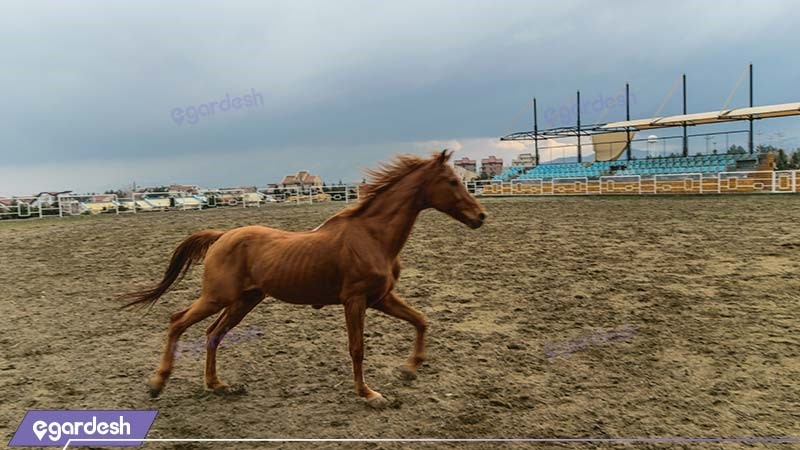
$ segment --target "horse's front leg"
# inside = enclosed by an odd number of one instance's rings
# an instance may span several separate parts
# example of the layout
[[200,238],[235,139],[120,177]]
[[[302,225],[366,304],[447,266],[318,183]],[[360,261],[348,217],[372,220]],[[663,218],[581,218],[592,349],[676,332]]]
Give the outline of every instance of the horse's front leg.
[[353,297],[344,302],[344,306],[349,342],[349,351],[352,359],[354,380],[355,388],[357,395],[366,399],[368,405],[375,408],[381,408],[387,405],[388,401],[379,393],[370,389],[364,381],[363,370],[363,358],[364,354],[363,333],[365,320],[366,302],[366,297]]
[[416,374],[418,369],[426,359],[425,344],[425,337],[428,325],[426,317],[420,312],[409,305],[392,290],[379,302],[372,306],[388,315],[406,321],[415,327],[416,331],[416,335],[411,354],[406,364],[399,368],[404,378],[409,379],[416,379]]

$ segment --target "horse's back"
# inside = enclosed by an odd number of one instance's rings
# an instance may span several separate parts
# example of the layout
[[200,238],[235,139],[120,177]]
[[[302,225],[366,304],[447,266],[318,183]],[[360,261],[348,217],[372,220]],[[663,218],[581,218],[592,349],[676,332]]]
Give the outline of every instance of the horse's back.
[[246,226],[231,230],[221,237],[208,252],[206,259],[206,276],[204,280],[210,290],[221,291],[239,291],[259,289],[268,295],[291,303],[332,303],[336,301],[339,287],[339,248],[336,237],[324,231],[293,232],[262,226]]

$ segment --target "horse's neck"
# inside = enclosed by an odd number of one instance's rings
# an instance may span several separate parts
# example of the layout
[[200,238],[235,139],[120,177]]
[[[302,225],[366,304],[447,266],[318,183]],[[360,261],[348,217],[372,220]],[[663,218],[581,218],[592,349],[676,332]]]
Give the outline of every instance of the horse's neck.
[[399,254],[406,242],[417,218],[422,209],[417,200],[418,189],[405,183],[401,182],[385,192],[378,194],[366,207],[360,218],[370,234],[380,243],[387,255],[393,258]]

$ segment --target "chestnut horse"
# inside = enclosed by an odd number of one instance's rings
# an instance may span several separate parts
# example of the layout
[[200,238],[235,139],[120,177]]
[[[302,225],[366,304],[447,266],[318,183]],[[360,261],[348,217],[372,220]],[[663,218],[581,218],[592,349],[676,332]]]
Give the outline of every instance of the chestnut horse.
[[290,232],[259,226],[246,226],[227,231],[206,230],[191,235],[176,248],[162,281],[153,288],[125,296],[130,302],[126,306],[152,304],[196,263],[205,257],[202,293],[192,305],[171,315],[167,341],[159,367],[149,382],[151,397],[159,396],[172,371],[176,346],[182,334],[192,325],[221,311],[220,315],[207,329],[207,350],[205,366],[205,386],[212,391],[228,388],[216,374],[216,349],[224,336],[267,296],[294,304],[311,305],[317,308],[333,304],[343,304],[356,392],[372,407],[384,407],[388,401],[365,384],[363,373],[363,334],[366,308],[373,308],[410,323],[416,328],[416,337],[410,359],[400,369],[406,378],[414,378],[425,357],[424,341],[427,324],[425,316],[402,300],[394,290],[400,272],[399,255],[420,212],[431,207],[475,229],[481,226],[486,216],[482,207],[468,192],[447,162],[452,154],[445,150],[427,159],[408,155],[396,157],[391,163],[369,171],[370,182],[363,186],[359,203],[336,214],[312,231]]

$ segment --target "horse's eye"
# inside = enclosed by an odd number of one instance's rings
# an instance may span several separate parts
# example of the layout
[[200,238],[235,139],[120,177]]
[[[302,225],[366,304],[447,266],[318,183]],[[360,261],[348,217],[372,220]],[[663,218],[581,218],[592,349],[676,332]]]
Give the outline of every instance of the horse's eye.
[[456,180],[450,180],[449,183],[451,186],[456,186],[458,185],[458,181]]

